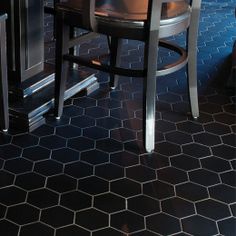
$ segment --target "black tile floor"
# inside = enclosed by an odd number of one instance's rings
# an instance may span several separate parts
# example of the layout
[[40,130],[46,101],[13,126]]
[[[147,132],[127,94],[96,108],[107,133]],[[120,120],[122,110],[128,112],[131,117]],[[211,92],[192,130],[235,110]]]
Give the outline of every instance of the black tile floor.
[[[142,79],[121,78],[119,86],[115,91],[108,91],[108,76],[103,73],[97,74],[101,86],[99,90],[89,96],[76,95],[66,102],[63,119],[58,123],[48,114],[46,124],[31,133],[20,133],[12,129],[8,135],[0,133],[0,236],[116,236],[195,235],[204,236],[217,235],[236,236],[236,177],[235,173],[236,163],[236,141],[235,100],[234,89],[226,88],[230,65],[230,55],[233,43],[236,38],[236,21],[234,17],[235,0],[203,0],[198,46],[199,50],[198,66],[199,94],[201,116],[198,121],[193,121],[188,114],[188,104],[185,75],[183,71],[158,79],[157,95],[156,150],[152,155],[144,154],[141,145]],[[132,42],[126,42],[123,59],[126,64],[128,59],[132,61],[131,66],[139,66],[141,58],[142,45]],[[80,53],[88,53],[88,48],[92,48],[89,52],[94,54],[104,49],[105,41],[100,38],[80,48]],[[46,40],[50,37],[51,22],[47,22]],[[46,55],[49,61],[53,48],[47,46]],[[182,40],[180,36],[170,40]]]

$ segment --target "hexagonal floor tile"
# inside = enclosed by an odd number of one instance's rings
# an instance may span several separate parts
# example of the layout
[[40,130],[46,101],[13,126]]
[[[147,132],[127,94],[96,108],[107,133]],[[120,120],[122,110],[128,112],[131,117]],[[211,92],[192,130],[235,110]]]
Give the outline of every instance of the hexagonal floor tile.
[[71,191],[73,192],[68,192],[61,195],[60,203],[61,205],[74,211],[76,211],[91,207],[92,201],[92,197],[84,193],[77,191]]
[[40,189],[29,192],[27,200],[27,202],[34,206],[35,206],[41,209],[50,207],[58,205],[59,199],[59,194],[57,194],[54,192],[46,188],[41,188],[43,189]]
[[228,125],[234,125],[235,123],[235,115],[233,115],[225,113],[222,113],[214,115],[214,117],[216,121],[217,122],[218,122]]
[[99,118],[108,116],[108,109],[105,109],[101,107],[88,107],[90,108],[86,108],[85,113],[88,116],[95,118]]
[[74,126],[68,125],[66,126],[64,126],[56,128],[56,134],[59,136],[66,138],[71,138],[80,136],[81,134],[82,133],[80,128]]
[[158,154],[159,153],[163,155],[168,156],[168,157],[180,154],[181,152],[180,146],[169,142],[160,142],[162,143],[158,143],[155,148]]
[[197,213],[208,218],[210,218],[214,220],[217,220],[229,217],[230,215],[229,207],[227,205],[217,201],[210,199],[208,199],[195,204],[196,205]]
[[68,140],[68,147],[69,147],[78,151],[84,151],[89,150],[94,148],[94,141],[85,137],[76,137],[78,138],[73,138]]
[[46,178],[34,172],[30,172],[28,173],[22,174],[17,176],[15,181],[15,185],[20,187],[26,190],[31,190],[43,187],[45,184]]
[[220,123],[214,122],[212,123],[211,123],[204,125],[205,130],[211,133],[218,135],[222,135],[226,134],[231,133],[230,127],[226,125]]
[[120,142],[110,138],[105,139],[99,140],[96,143],[96,148],[105,152],[111,153],[113,152],[122,151],[123,149],[123,144]]
[[227,184],[233,187],[236,187],[236,171],[233,170],[225,173],[222,173],[220,176],[223,183]]
[[55,150],[54,151],[53,149],[51,158],[54,159],[59,162],[64,163],[69,163],[75,161],[77,161],[78,160],[80,156],[79,152],[76,151],[69,148],[63,148]]
[[191,135],[181,132],[177,131],[172,131],[174,132],[170,132],[165,135],[167,141],[173,142],[178,144],[182,144],[191,143],[193,140]]
[[5,169],[15,174],[19,174],[22,173],[29,171],[33,170],[32,169],[33,163],[23,158],[15,158],[17,159],[7,160],[5,164]]
[[109,213],[111,213],[123,210],[125,209],[125,199],[116,195],[115,195],[111,193],[105,193],[94,197],[94,207],[101,210],[102,211]]
[[23,152],[22,156],[27,159],[33,161],[37,161],[44,160],[50,158],[50,150],[47,149],[39,146],[36,146],[34,147],[25,148],[23,151]]
[[75,117],[71,119],[71,124],[80,128],[82,128],[91,127],[95,125],[95,119],[92,118],[87,116],[77,116],[79,117]]
[[187,173],[183,171],[173,167],[167,167],[159,170],[157,170],[157,173],[158,179],[171,184],[176,184],[187,181],[188,179]]
[[217,146],[213,147],[212,146],[212,151],[214,155],[222,158],[227,160],[231,160],[235,158],[236,148],[234,147],[229,146],[224,144],[220,145]]
[[221,140],[219,136],[213,134],[207,133],[202,133],[194,135],[194,139],[196,143],[197,142],[204,145],[209,146],[213,146],[221,143]]
[[150,215],[156,213],[160,211],[160,208],[159,201],[155,200],[152,198],[147,196],[142,195],[138,196],[132,197],[128,199],[128,209],[137,213],[144,216]]
[[226,135],[222,137],[223,143],[226,144],[227,144],[234,147],[236,146],[236,134],[228,134],[230,135]]
[[236,233],[236,229],[235,227],[236,223],[236,219],[232,217],[227,219],[226,219],[218,222],[219,229],[221,234],[224,235],[234,236]]
[[78,97],[80,98],[76,98],[73,103],[74,105],[84,108],[92,107],[96,105],[96,100],[92,98],[86,97]]
[[207,170],[203,169],[199,169],[197,170],[196,170],[189,172],[189,178],[192,182],[200,184],[204,186],[210,186],[218,184],[220,181],[220,179],[218,175],[217,174]]
[[129,178],[136,181],[141,182],[145,182],[153,180],[157,179],[156,178],[156,174],[154,170],[142,165],[135,165],[137,166],[129,167],[126,170],[126,174],[127,178]]
[[39,140],[38,138],[30,134],[25,134],[21,135],[18,135],[13,137],[12,143],[23,148],[29,147],[30,146],[34,146],[38,144]]
[[178,196],[185,199],[192,201],[198,201],[203,199],[208,198],[208,193],[206,188],[196,184],[192,183],[183,183],[185,184],[181,184],[177,186],[176,187],[176,192],[177,196]]
[[141,192],[141,185],[139,184],[138,183],[126,178],[121,179],[117,180],[111,182],[110,186],[111,192],[112,192],[124,197],[129,197],[140,194]]
[[7,186],[13,184],[14,179],[14,175],[6,171],[2,170],[0,170],[0,188],[5,187],[3,186]]
[[0,204],[0,219],[1,219],[5,216],[6,210],[7,209],[4,205]]
[[26,192],[21,189],[18,188],[14,186],[10,186],[0,189],[0,203],[1,203],[8,206],[13,205],[24,202],[26,197]]
[[123,128],[119,128],[117,129],[111,130],[110,137],[115,140],[119,141],[124,142],[136,139],[136,132],[129,129]]
[[107,153],[94,149],[95,150],[86,151],[81,153],[81,161],[84,161],[93,165],[95,165],[105,163],[109,161],[109,155]]
[[7,213],[6,218],[20,225],[21,225],[33,222],[38,221],[40,212],[37,208],[24,203],[22,204],[10,207],[8,209]]
[[54,229],[46,225],[39,222],[37,222],[35,223],[29,224],[21,227],[20,232],[20,236],[26,236],[32,234],[32,232],[34,232],[34,236],[53,236],[54,234]]
[[104,129],[105,128],[98,127],[94,126],[96,127],[85,128],[83,131],[83,134],[84,136],[94,140],[103,139],[108,137],[109,136],[108,134],[108,130]]
[[211,154],[210,149],[206,146],[196,143],[191,143],[193,144],[188,144],[183,146],[183,150],[184,154],[188,155],[193,157],[200,158],[208,156],[212,155]]
[[66,192],[75,189],[77,185],[77,181],[73,178],[65,175],[64,174],[60,174],[60,175],[49,177],[47,183],[47,187],[51,189],[60,193]]
[[144,229],[144,218],[142,217],[141,216],[129,211],[124,211],[112,215],[111,218],[111,226],[125,233],[132,233],[132,232]]
[[116,165],[108,163],[109,164],[103,164],[95,167],[95,174],[100,177],[109,180],[113,180],[124,177],[124,169]]
[[118,152],[110,155],[110,161],[115,164],[119,165],[123,167],[126,167],[135,165],[139,163],[139,159],[138,155],[133,154],[125,151],[120,151],[122,152]]
[[7,144],[7,145],[0,146],[0,155],[3,160],[7,160],[15,158],[20,156],[22,151],[22,149],[11,144]]
[[54,135],[51,135],[41,138],[40,143],[40,145],[49,149],[56,149],[61,148],[66,146],[66,140],[64,138]]
[[146,221],[147,229],[153,231],[162,235],[168,235],[176,233],[180,231],[181,231],[180,224],[179,220],[166,214],[162,213],[160,213],[147,217]]
[[9,144],[11,141],[12,137],[9,135],[5,133],[2,133],[1,131],[0,136],[0,145],[2,145]]
[[84,178],[79,180],[78,188],[82,191],[88,193],[92,195],[94,195],[107,192],[109,189],[109,185],[108,181],[102,179],[96,176],[89,176],[91,177]]
[[93,236],[112,236],[110,235],[115,236],[123,236],[124,234],[112,228],[107,228],[93,232]]
[[63,115],[70,117],[72,117],[79,116],[83,114],[83,109],[72,105],[68,106],[65,106],[63,110]]
[[163,155],[157,153],[154,153],[150,154],[145,154],[140,157],[140,163],[145,166],[155,169],[158,169],[169,166],[170,165],[169,158]]
[[142,231],[138,231],[140,232],[130,234],[130,236],[157,236],[157,234],[152,232],[148,230],[144,230]]
[[200,160],[202,165],[202,167],[215,172],[223,172],[231,169],[230,163],[227,161],[220,158],[213,156],[211,156]]
[[80,211],[76,213],[76,221],[75,221],[77,225],[81,226],[86,229],[90,230],[94,230],[103,228],[108,226],[109,222],[108,219],[108,215],[102,212],[95,209],[88,209],[86,210]]
[[41,175],[48,176],[52,176],[58,174],[62,172],[63,166],[62,164],[57,162],[57,161],[49,159],[50,160],[41,161],[36,163],[34,167],[34,171],[40,173]]
[[55,228],[58,228],[67,225],[72,224],[73,222],[74,215],[73,212],[60,206],[57,206],[53,207],[42,210],[41,216],[40,220],[45,223]]
[[86,163],[80,162],[82,161],[78,161],[70,164],[65,165],[64,173],[75,178],[81,178],[92,175],[93,173],[93,167],[90,165]]
[[221,184],[214,186],[210,188],[209,187],[209,191],[211,198],[222,201],[223,202],[230,204],[235,202],[236,190],[236,189],[227,185]]
[[213,221],[197,215],[193,216],[191,216],[182,220],[182,223],[184,232],[186,232],[192,235],[199,235],[203,236],[216,235],[218,232],[216,225],[216,222]]
[[184,121],[186,122],[178,123],[177,126],[178,130],[191,134],[198,133],[203,131],[203,129],[201,125],[190,121]]
[[156,124],[155,131],[158,131],[164,133],[176,130],[176,127],[174,123],[167,121],[163,120],[159,120],[155,122],[157,123]]
[[56,231],[56,236],[66,236],[64,235],[73,236],[90,236],[90,232],[80,227],[75,225],[70,225],[72,226],[68,226],[61,228]]
[[101,118],[97,119],[97,125],[106,129],[113,129],[120,128],[121,126],[121,120],[111,117],[104,117],[106,118]]
[[1,234],[6,235],[18,235],[19,227],[17,225],[6,220],[1,220],[0,223],[0,230]]
[[175,197],[165,200],[164,199],[161,203],[163,213],[164,212],[171,215],[176,216],[174,217],[182,218],[187,216],[192,215],[195,213],[194,204],[186,200],[176,197]]
[[[200,163],[199,160],[190,156],[182,154],[180,154],[180,155],[172,157],[171,158],[170,160],[172,165],[173,166],[183,170],[187,171],[195,169],[198,169],[200,167]],[[204,160],[206,159],[201,159]]]
[[161,199],[162,199],[174,196],[175,195],[174,191],[174,187],[173,186],[163,182],[159,181],[154,181],[147,183],[143,185],[143,193],[154,198]]

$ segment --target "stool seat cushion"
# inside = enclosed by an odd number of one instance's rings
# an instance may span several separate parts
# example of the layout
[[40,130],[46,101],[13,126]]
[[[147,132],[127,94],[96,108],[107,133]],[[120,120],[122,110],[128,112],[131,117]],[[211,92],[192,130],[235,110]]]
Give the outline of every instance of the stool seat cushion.
[[[147,14],[148,0],[131,0],[127,1],[111,0],[97,0],[96,5],[95,16],[97,21],[98,27],[98,32],[115,36],[117,32],[120,37],[122,33],[120,29],[124,30],[124,27],[130,30],[131,35],[137,35],[137,39],[141,39],[143,37],[143,33],[144,25],[147,19]],[[164,3],[162,7],[162,14],[160,23],[160,27],[163,25],[172,24],[176,29],[176,24],[181,24],[181,22],[185,21],[189,24],[190,9],[188,1],[182,0],[184,1],[172,2]],[[57,10],[65,12],[64,13],[66,21],[70,21],[69,24],[79,27],[82,23],[82,17],[83,7],[82,0],[63,0],[61,3],[57,4]],[[168,37],[168,30],[163,35],[160,31],[160,38],[164,37]],[[170,35],[174,35],[172,29],[168,29],[171,31]],[[141,30],[139,33],[135,30]],[[134,34],[134,30],[136,33]],[[127,31],[125,34],[127,35]]]

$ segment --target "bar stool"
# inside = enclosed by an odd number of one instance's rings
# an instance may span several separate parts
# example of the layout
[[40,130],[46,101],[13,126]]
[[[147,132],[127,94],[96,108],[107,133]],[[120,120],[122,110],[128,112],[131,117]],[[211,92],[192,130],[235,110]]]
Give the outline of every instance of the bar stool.
[[[56,68],[55,91],[55,115],[58,119],[62,114],[68,62],[76,63],[99,70],[110,73],[110,84],[111,88],[115,88],[118,80],[118,75],[137,77],[144,77],[143,94],[144,105],[143,110],[143,133],[144,145],[147,152],[152,152],[155,147],[155,118],[156,96],[156,77],[169,74],[179,70],[187,64],[188,86],[191,111],[194,118],[199,116],[197,85],[197,44],[198,24],[201,4],[201,0],[95,0],[64,0],[56,6]],[[70,27],[77,27],[88,31],[106,35],[110,41],[110,63],[106,64],[102,61],[98,61],[93,59],[87,60],[82,57],[73,55],[68,52],[70,48],[81,42],[83,36],[70,38]],[[122,43],[122,39],[138,40],[144,42],[144,66],[142,70],[137,70],[120,67],[120,58]],[[179,58],[173,63],[157,69],[158,47],[164,47],[179,54]],[[186,37],[186,48],[174,45],[162,39],[173,36],[187,30]],[[89,34],[84,33],[84,40],[88,40]]]
[[8,102],[8,90],[7,71],[7,64],[6,45],[6,24],[7,14],[1,14],[0,17],[0,113],[0,125],[3,131],[7,133],[9,126],[9,121]]

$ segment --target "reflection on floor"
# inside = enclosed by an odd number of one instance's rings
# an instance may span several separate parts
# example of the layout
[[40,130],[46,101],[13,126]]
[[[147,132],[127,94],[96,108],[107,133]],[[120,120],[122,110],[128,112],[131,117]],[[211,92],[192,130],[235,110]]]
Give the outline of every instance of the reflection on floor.
[[[157,95],[156,150],[152,155],[145,155],[141,146],[142,79],[121,78],[118,88],[110,93],[108,86],[108,75],[101,73],[97,74],[101,87],[98,91],[87,97],[80,94],[67,101],[62,119],[58,123],[49,114],[46,124],[31,133],[19,133],[12,129],[8,135],[0,134],[0,236],[78,236],[121,236],[125,235],[140,236],[169,235],[236,235],[236,190],[236,177],[235,173],[236,163],[236,145],[235,96],[232,89],[225,87],[230,66],[229,57],[235,37],[236,23],[234,16],[235,0],[203,0],[200,26],[198,67],[199,71],[199,95],[201,115],[199,121],[193,121],[188,114],[188,101],[186,87],[186,78],[183,71],[158,79]],[[125,42],[123,57],[123,62],[132,61],[131,66],[140,66],[142,46],[136,42]],[[80,47],[80,53],[95,53],[105,49],[105,41],[101,38]],[[47,49],[46,54],[49,61],[53,48]],[[46,32],[46,40],[53,32]],[[181,37],[171,40],[181,40]]]

